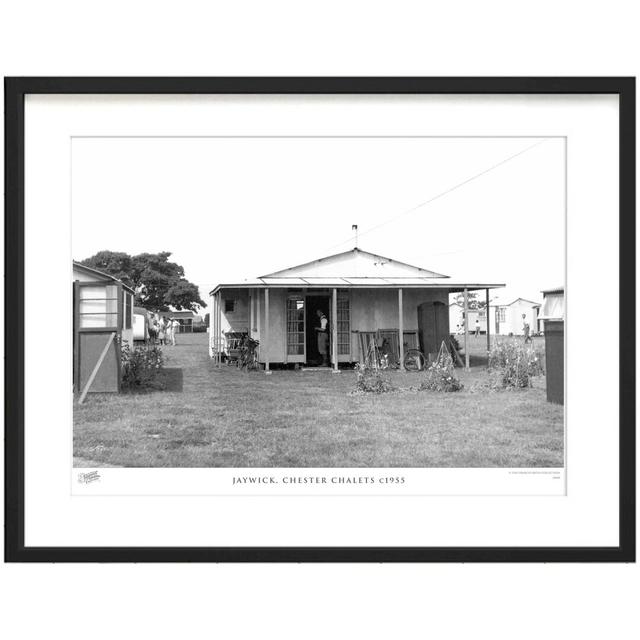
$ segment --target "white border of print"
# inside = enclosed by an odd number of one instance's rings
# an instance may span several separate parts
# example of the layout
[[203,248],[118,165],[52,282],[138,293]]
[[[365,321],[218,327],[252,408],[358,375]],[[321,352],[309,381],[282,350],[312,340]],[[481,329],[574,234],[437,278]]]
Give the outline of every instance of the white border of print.
[[[246,546],[370,546],[609,546],[618,544],[618,432],[618,375],[615,361],[610,379],[590,380],[587,371],[592,354],[580,348],[588,338],[589,325],[567,321],[568,382],[567,465],[569,472],[566,496],[458,496],[298,497],[104,496],[88,499],[70,495],[71,405],[70,398],[71,362],[70,325],[64,325],[65,314],[56,314],[50,329],[58,338],[47,343],[46,359],[38,341],[27,339],[25,347],[25,545],[30,546]],[[25,116],[25,235],[26,241],[25,296],[26,336],[38,335],[41,309],[70,309],[70,288],[54,284],[69,282],[69,138],[73,135],[507,135],[567,136],[568,143],[568,287],[572,318],[589,317],[594,291],[608,291],[610,339],[617,343],[618,289],[610,280],[618,263],[618,112],[616,96],[473,96],[130,96],[27,96]],[[613,267],[593,269],[593,250],[597,245],[599,264]],[[104,487],[104,482],[92,482],[84,487]],[[185,475],[199,470],[171,470]]]

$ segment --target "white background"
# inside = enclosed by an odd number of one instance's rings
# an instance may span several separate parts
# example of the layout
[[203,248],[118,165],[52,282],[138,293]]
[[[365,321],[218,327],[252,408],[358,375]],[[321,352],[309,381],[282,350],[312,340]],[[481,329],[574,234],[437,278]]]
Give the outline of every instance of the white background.
[[[251,138],[223,137],[168,138],[76,137],[73,141],[72,197],[73,259],[82,260],[105,248],[129,253],[168,250],[185,271],[186,278],[198,285],[203,301],[218,283],[237,282],[354,248],[353,222],[358,224],[359,248],[447,275],[459,282],[505,282],[507,289],[491,290],[491,299],[507,304],[518,298],[541,302],[541,290],[558,286],[565,281],[565,138],[471,137],[414,137],[418,131],[436,131],[441,136],[461,130],[478,134],[477,123],[458,117],[454,128],[426,114],[418,122],[400,117],[387,122],[365,118],[357,123],[367,136],[379,131],[395,136],[406,130],[411,137],[295,137]],[[259,118],[237,128],[221,111],[189,126],[189,130],[260,133],[271,130],[263,105]],[[213,252],[211,233],[193,233],[210,219],[227,232],[235,222],[252,231],[243,235],[241,252],[234,242],[218,242]],[[327,118],[326,111],[309,124],[294,128],[306,135],[321,131],[354,133],[354,124],[348,117],[324,127],[319,123]],[[86,127],[87,131],[112,130],[107,123],[115,114],[110,110],[99,117],[99,127]],[[306,220],[322,220],[309,234],[299,222],[303,214]],[[246,101],[229,99],[234,111],[244,110]],[[279,122],[275,127],[276,137],[291,128]],[[228,121],[221,127],[213,123],[219,118]],[[276,98],[277,110],[284,104]]]
[[[616,96],[366,96],[27,96],[25,113],[25,235],[26,239],[25,296],[25,431],[25,543],[29,546],[190,546],[614,546],[618,541],[618,430],[602,430],[617,422],[618,381],[615,354],[607,354],[607,376],[592,376],[591,324],[578,320],[592,317],[594,291],[606,291],[609,304],[607,338],[617,343],[617,293],[609,268],[594,269],[594,246],[603,265],[618,265],[617,217],[601,213],[618,211],[618,113]],[[333,500],[304,497],[311,489],[300,487],[295,499],[264,498],[268,488],[258,493],[263,497],[234,501],[216,494],[237,494],[224,485],[229,470],[105,470],[98,493],[121,494],[125,488],[131,497],[75,498],[69,491],[71,439],[71,314],[54,314],[47,328],[57,339],[48,343],[46,359],[37,336],[41,329],[41,309],[72,308],[70,288],[42,287],[43,270],[53,283],[69,279],[70,157],[72,135],[221,135],[256,130],[268,135],[330,134],[507,135],[562,135],[567,137],[568,230],[567,307],[567,452],[568,488],[566,498],[550,495],[554,481],[560,494],[563,481],[535,475],[526,500],[512,497],[517,484],[523,494],[522,476],[506,476],[501,487],[490,486],[484,470],[415,470],[407,473],[407,484],[396,493],[424,494],[414,497],[370,495]],[[171,495],[192,493],[186,478],[209,485],[208,496],[175,499]],[[495,245],[513,241],[513,232],[502,236],[496,230]],[[206,218],[193,223],[203,234],[211,231]],[[157,497],[148,497],[150,478],[156,478]],[[537,252],[553,251],[553,245],[541,242]],[[463,478],[479,475],[475,490]],[[361,487],[347,491],[350,496],[367,491]],[[448,501],[436,494],[458,494]],[[281,154],[273,152],[273,162],[279,163]]]
[[[244,3],[234,11],[227,3],[114,2],[90,8],[85,2],[21,3],[3,11],[0,56],[4,75],[219,75],[634,75],[638,73],[637,23],[630,2],[571,3],[543,2],[519,7],[510,2],[402,3],[326,2],[305,7],[300,3]],[[203,637],[246,638],[261,637],[393,637],[590,638],[630,636],[637,627],[638,566],[462,566],[53,566],[4,566],[0,569],[2,620],[12,638]]]

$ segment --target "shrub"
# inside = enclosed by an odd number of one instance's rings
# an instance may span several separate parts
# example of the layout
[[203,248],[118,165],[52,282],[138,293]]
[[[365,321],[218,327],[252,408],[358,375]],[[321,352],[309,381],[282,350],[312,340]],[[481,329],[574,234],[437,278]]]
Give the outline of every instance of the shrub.
[[532,378],[543,374],[542,353],[534,349],[533,345],[528,346],[514,340],[498,342],[493,345],[489,353],[488,367],[491,375],[491,386],[498,388],[528,388],[533,386]]
[[121,351],[122,381],[122,387],[127,390],[136,390],[159,389],[163,388],[162,382],[157,378],[164,365],[164,361],[161,348],[157,346],[140,346],[136,347],[132,350],[129,345],[124,345]]
[[356,366],[356,390],[360,392],[371,393],[385,393],[393,390],[393,386],[388,377],[382,374],[380,369],[371,367],[364,364],[358,363]]
[[420,385],[420,390],[428,390],[440,392],[454,392],[462,389],[463,385],[459,379],[455,376],[454,366],[451,353],[443,340],[436,360],[426,369],[425,378]]

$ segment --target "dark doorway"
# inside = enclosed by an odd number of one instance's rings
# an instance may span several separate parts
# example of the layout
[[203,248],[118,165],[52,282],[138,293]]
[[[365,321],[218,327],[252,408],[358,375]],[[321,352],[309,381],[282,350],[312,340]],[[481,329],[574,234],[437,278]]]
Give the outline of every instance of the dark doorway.
[[[318,310],[322,311],[330,322],[330,297],[323,295],[306,296],[306,359],[308,365],[319,365],[323,362],[318,350],[316,327],[320,327],[320,319],[317,314]],[[329,333],[331,329],[328,324]]]
[[418,307],[418,319],[420,346],[423,353],[428,362],[432,361],[436,357],[442,343],[442,341],[447,341],[449,336],[449,326],[448,307],[442,302],[434,301],[420,304]]

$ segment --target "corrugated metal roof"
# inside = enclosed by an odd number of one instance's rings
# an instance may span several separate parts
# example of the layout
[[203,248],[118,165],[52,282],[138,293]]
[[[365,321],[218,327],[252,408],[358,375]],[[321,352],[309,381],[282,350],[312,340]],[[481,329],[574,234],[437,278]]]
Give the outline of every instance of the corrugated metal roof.
[[389,278],[362,277],[347,277],[349,278],[344,278],[344,282],[351,285],[386,285],[393,284],[393,279]]
[[274,278],[264,277],[259,279],[259,282],[266,284],[277,284],[295,286],[307,286],[308,282],[300,278]]
[[390,288],[394,289],[405,288],[420,288],[427,289],[432,288],[447,289],[454,293],[462,292],[465,288],[469,290],[492,289],[505,287],[505,283],[458,283],[443,279],[426,280],[422,279],[415,279],[410,285],[405,281],[398,284],[391,279],[373,279],[369,278],[357,280],[359,279],[342,279],[338,282],[327,282],[323,280],[318,280],[313,282],[300,280],[296,282],[284,282],[280,279],[263,279],[253,282],[245,281],[241,283],[225,283],[217,285],[209,294],[214,294],[223,289],[244,289],[253,288],[262,289],[269,288],[273,289],[286,288],[318,289],[331,288],[345,289],[354,288],[374,288],[379,289]]

